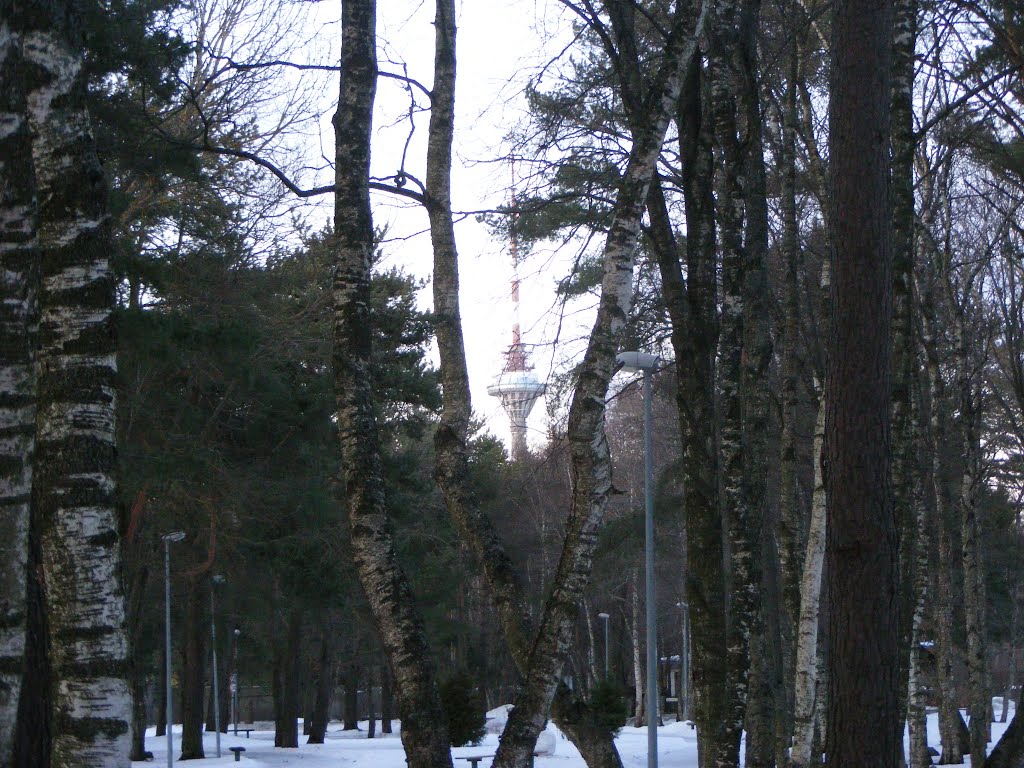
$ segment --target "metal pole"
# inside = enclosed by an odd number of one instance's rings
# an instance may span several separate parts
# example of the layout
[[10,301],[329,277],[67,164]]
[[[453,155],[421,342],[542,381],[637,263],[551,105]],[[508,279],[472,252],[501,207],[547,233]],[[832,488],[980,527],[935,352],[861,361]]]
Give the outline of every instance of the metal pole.
[[170,570],[170,539],[164,536],[165,552],[165,664],[166,726],[167,764],[168,768],[172,765],[173,754],[172,725],[173,721],[172,712],[171,667],[171,593]]
[[654,566],[653,474],[652,451],[652,373],[649,368],[644,370],[643,387],[644,411],[644,472],[645,518],[646,629],[647,641],[647,684],[648,768],[657,768],[657,724],[658,720],[656,610]]
[[212,675],[216,748],[216,757],[221,758],[221,751],[220,707],[218,677],[215,609],[215,587],[218,582],[218,577],[216,574],[211,580],[210,590],[211,610],[211,636],[212,658]]

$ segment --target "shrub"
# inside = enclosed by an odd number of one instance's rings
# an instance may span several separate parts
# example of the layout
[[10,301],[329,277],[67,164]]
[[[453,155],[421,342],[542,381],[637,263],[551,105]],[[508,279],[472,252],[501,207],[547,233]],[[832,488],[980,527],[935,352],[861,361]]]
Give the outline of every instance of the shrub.
[[440,682],[440,694],[443,706],[447,715],[450,741],[452,746],[456,747],[479,744],[486,731],[486,718],[485,705],[469,674],[459,670]]
[[590,704],[598,724],[614,736],[625,724],[628,713],[626,699],[622,696],[621,687],[609,680],[601,680],[592,688]]

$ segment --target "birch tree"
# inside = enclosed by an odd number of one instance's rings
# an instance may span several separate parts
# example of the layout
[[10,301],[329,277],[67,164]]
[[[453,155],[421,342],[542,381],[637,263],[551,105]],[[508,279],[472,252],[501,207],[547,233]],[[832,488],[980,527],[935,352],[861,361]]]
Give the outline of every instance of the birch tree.
[[60,1],[27,2],[3,16],[18,35],[24,58],[27,114],[33,137],[30,161],[22,160],[22,171],[34,175],[38,196],[40,306],[36,365],[35,452],[32,459],[32,502],[38,514],[51,669],[54,681],[51,706],[55,725],[52,742],[52,765],[120,766],[127,762],[130,697],[125,677],[127,649],[120,578],[116,507],[114,405],[115,348],[112,330],[114,283],[108,261],[112,246],[103,172],[96,155],[86,103],[82,42],[73,5]]
[[373,352],[371,344],[370,277],[374,240],[369,194],[369,170],[372,115],[377,76],[376,41],[376,5],[374,0],[342,3],[342,71],[339,104],[334,117],[336,174],[334,187],[335,199],[336,265],[334,275],[334,339],[333,364],[343,467],[353,554],[359,577],[369,602],[396,681],[403,742],[410,768],[435,768],[452,765],[449,742],[425,632],[407,578],[397,563],[384,483],[370,368]]
[[12,28],[12,2],[0,4],[0,125],[5,126],[0,134],[0,346],[0,543],[0,697],[0,764],[11,765],[26,645],[26,602],[32,463],[35,435],[35,379],[33,371],[39,283],[38,224],[36,214],[36,195],[26,94],[28,72],[22,54],[19,30]]

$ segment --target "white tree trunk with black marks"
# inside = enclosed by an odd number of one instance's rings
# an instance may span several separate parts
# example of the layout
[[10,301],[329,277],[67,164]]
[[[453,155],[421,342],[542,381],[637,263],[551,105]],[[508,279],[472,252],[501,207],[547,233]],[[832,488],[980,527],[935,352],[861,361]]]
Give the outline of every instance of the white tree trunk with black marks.
[[818,629],[827,522],[827,510],[822,462],[822,454],[824,443],[826,403],[820,393],[814,438],[814,486],[811,517],[800,587],[800,603],[795,664],[794,713],[794,732],[792,752],[793,768],[805,768],[819,762],[813,753],[815,728],[815,719],[821,686],[818,677]]
[[38,302],[39,260],[35,186],[26,98],[27,79],[18,37],[5,14],[0,14],[0,765],[8,765],[12,758],[14,727],[16,723],[26,639],[26,576],[35,426],[35,378],[33,368]]
[[634,727],[642,727],[645,723],[644,666],[640,635],[641,615],[639,591],[638,587],[639,577],[637,569],[634,569],[630,582],[631,604],[631,612],[630,635],[632,648],[635,701],[634,720]]
[[114,280],[108,261],[112,248],[104,175],[96,153],[85,103],[85,75],[77,21],[70,3],[39,0],[29,4],[22,48],[35,80],[27,102],[34,137],[33,157],[39,200],[41,271],[36,452],[33,473],[33,503],[38,505],[46,605],[53,672],[53,766],[127,766],[131,704],[128,683],[124,604],[120,579],[116,483],[115,406],[116,346],[113,332]]

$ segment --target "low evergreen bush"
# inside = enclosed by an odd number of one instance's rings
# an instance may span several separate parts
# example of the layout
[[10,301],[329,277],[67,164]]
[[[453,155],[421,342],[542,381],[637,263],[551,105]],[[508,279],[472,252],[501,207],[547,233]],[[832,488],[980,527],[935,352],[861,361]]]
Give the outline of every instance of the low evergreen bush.
[[452,747],[466,746],[478,744],[486,733],[486,718],[485,705],[472,677],[464,671],[456,671],[440,682],[440,693],[443,706],[448,718],[449,736]]
[[606,729],[614,737],[625,724],[628,714],[626,699],[623,697],[621,687],[610,680],[601,680],[592,688],[590,704],[598,724]]

